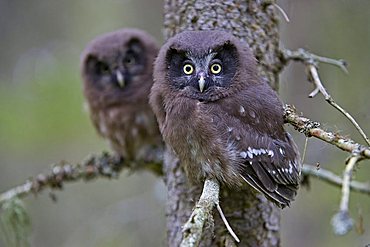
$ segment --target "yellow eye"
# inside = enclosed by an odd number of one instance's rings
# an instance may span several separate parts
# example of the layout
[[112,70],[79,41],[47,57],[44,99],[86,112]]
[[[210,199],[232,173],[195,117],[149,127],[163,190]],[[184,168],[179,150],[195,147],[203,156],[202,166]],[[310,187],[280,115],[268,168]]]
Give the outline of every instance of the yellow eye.
[[215,63],[211,65],[211,69],[210,67],[212,73],[215,74],[219,74],[221,72],[222,68],[222,67],[219,63]]
[[183,66],[183,70],[186,75],[189,75],[193,73],[194,71],[194,69],[192,65],[190,64],[186,64]]

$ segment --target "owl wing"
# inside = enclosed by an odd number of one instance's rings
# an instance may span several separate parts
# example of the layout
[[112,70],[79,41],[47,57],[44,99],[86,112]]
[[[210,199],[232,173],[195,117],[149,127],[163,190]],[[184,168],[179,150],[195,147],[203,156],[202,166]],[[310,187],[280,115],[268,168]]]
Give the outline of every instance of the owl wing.
[[284,207],[289,205],[296,195],[300,179],[300,157],[296,146],[289,134],[284,130],[282,116],[283,112],[282,105],[277,96],[270,88],[265,88],[263,84],[259,92],[257,87],[246,92],[241,92],[234,97],[228,97],[219,105],[226,118],[226,126],[221,127],[228,130],[228,143],[232,143],[236,148],[236,152],[242,160],[242,166],[238,169],[243,180],[269,198],[279,206]]
[[279,140],[270,140],[266,143],[255,144],[253,149],[249,146],[240,147],[240,154],[244,160],[244,166],[240,175],[250,185],[270,198],[281,207],[289,205],[290,201],[294,200],[299,184],[300,171],[299,168],[299,157],[295,151],[292,143],[288,139],[284,141]]

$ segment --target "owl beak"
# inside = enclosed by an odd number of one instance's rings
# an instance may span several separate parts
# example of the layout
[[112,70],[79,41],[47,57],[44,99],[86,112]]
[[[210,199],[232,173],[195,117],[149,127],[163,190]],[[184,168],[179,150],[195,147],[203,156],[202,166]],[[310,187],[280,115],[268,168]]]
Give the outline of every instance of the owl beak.
[[198,79],[199,88],[200,92],[203,92],[205,85],[205,75],[202,71],[200,74],[199,72],[199,81]]
[[125,85],[125,82],[124,77],[120,71],[118,69],[116,72],[116,76],[118,84],[122,89]]

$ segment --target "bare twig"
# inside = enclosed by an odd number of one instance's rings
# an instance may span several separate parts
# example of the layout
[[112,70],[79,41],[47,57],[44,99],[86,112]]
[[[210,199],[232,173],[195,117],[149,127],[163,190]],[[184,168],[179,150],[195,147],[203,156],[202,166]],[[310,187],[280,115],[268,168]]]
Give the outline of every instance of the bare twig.
[[56,165],[47,173],[41,173],[34,178],[27,181],[25,183],[0,194],[0,206],[5,202],[16,197],[21,198],[26,196],[29,194],[35,194],[39,193],[47,188],[54,189],[62,189],[64,182],[77,182],[81,180],[88,181],[99,177],[112,178],[116,178],[123,168],[130,168],[130,170],[137,169],[146,168],[157,173],[157,175],[161,165],[161,160],[157,160],[147,161],[139,164],[135,163],[135,169],[131,163],[125,162],[119,157],[110,155],[106,152],[101,155],[91,156],[86,159],[80,164],[70,164],[66,162],[60,162]]
[[349,160],[344,171],[343,176],[342,192],[342,196],[340,206],[340,211],[348,211],[349,200],[350,190],[350,185],[352,177],[352,173],[354,168],[360,157],[356,155],[353,155]]
[[[318,123],[297,115],[293,107],[287,106],[285,110],[285,117],[286,121],[293,125],[298,131],[303,133],[308,137],[313,136],[334,145],[343,150],[351,153],[352,155],[344,171],[343,180],[328,171],[323,170],[319,171],[312,169],[306,169],[310,167],[303,167],[304,171],[314,174],[318,177],[333,184],[342,186],[342,194],[339,212],[332,218],[332,224],[334,232],[339,235],[344,235],[353,228],[353,221],[349,214],[348,206],[349,200],[350,188],[369,194],[369,185],[367,185],[355,182],[351,182],[352,175],[352,171],[356,163],[361,159],[370,159],[370,148],[356,143],[350,139],[336,133],[328,132],[320,128]],[[342,60],[338,60],[322,57],[312,54],[300,48],[298,51],[283,51],[283,61],[286,62],[293,60],[302,62],[307,66],[308,78],[315,86],[314,90],[309,95],[310,98],[315,97],[318,93],[322,94],[327,102],[343,114],[355,127],[364,139],[369,146],[370,140],[357,122],[349,113],[336,103],[323,85],[319,76],[318,69],[319,62],[327,63],[335,65],[341,68],[344,72],[348,73],[346,66],[346,62]]]
[[286,22],[290,22],[288,15],[286,13],[283,8],[281,8],[278,4],[274,3],[273,6],[276,7],[283,16],[286,21]]
[[240,242],[239,238],[237,236],[231,227],[226,218],[219,203],[217,205],[217,209],[227,229],[233,238],[238,242]]
[[339,235],[343,235],[349,232],[353,228],[354,222],[349,213],[349,202],[350,188],[350,184],[352,177],[352,173],[354,168],[356,164],[360,159],[361,157],[355,154],[353,154],[349,159],[343,175],[342,191],[342,195],[340,205],[339,212],[333,216],[332,220],[332,224],[333,228],[335,234]]
[[0,195],[0,205],[4,204],[7,201],[11,200],[12,198],[19,197],[23,197],[28,194],[31,193],[32,189],[32,181],[27,181],[27,182],[23,184],[13,188],[5,192]]
[[338,60],[320,56],[313,54],[303,49],[298,49],[297,51],[293,51],[289,50],[285,49],[287,50],[283,50],[283,58],[285,62],[289,62],[290,60],[294,61],[298,61],[302,62],[306,64],[310,64],[317,65],[318,63],[319,62],[333,65],[337,66],[346,73],[348,73],[346,60],[345,61],[341,59]]
[[183,227],[183,239],[180,246],[183,247],[198,246],[202,236],[203,230],[205,224],[208,220],[212,220],[212,212],[215,205],[220,213],[222,219],[231,235],[237,242],[240,242],[238,238],[231,228],[226,219],[219,204],[219,194],[220,186],[218,181],[214,179],[207,179],[204,184],[203,190],[199,200],[196,205],[191,215],[188,220]]
[[[313,136],[333,145],[334,145],[343,150],[351,153],[352,155],[345,169],[342,181],[337,181],[337,179],[325,179],[338,185],[338,182],[342,184],[342,197],[339,211],[332,219],[332,224],[335,234],[343,235],[349,232],[353,227],[353,219],[350,217],[348,209],[349,195],[350,188],[353,188],[355,183],[351,183],[352,171],[357,162],[362,159],[370,159],[370,148],[357,143],[350,139],[335,133],[329,132],[319,128],[320,124],[304,117],[296,114],[294,107],[287,105],[286,104],[284,117],[286,122],[290,123],[295,129],[309,137]],[[356,185],[357,189],[368,193],[368,189],[362,183],[361,186]],[[321,173],[321,178],[325,177]]]
[[350,114],[334,101],[330,94],[327,91],[323,85],[318,74],[317,68],[315,65],[309,64],[308,67],[312,80],[315,85],[315,87],[314,91],[310,93],[309,97],[314,97],[320,92],[324,96],[326,101],[335,108],[339,111],[346,117],[347,117],[359,132],[361,135],[365,140],[368,145],[370,145],[370,141],[366,134],[365,133],[356,121]]
[[303,164],[306,156],[306,154],[308,143],[308,137],[306,137],[305,140],[305,142],[302,156],[301,161],[302,165]]
[[294,107],[290,105],[285,106],[284,118],[286,122],[292,125],[295,129],[304,134],[308,137],[315,137],[326,142],[336,146],[341,149],[350,153],[357,152],[362,158],[366,159],[370,159],[370,148],[357,143],[352,140],[337,133],[326,131],[320,128],[320,124],[307,118],[298,115]]
[[[338,187],[342,187],[343,183],[343,179],[332,172],[324,169],[323,168],[317,169],[316,166],[304,164],[302,168],[302,174],[311,176],[317,178],[330,184]],[[351,190],[354,191],[370,195],[370,183],[363,183],[356,181],[351,181],[349,185]]]
[[350,114],[334,101],[323,85],[320,79],[317,68],[319,62],[331,64],[335,65],[339,67],[346,73],[348,73],[347,68],[346,69],[347,63],[343,60],[337,60],[329,58],[318,56],[310,53],[302,49],[296,51],[284,50],[283,53],[283,58],[285,62],[292,60],[296,61],[300,61],[307,65],[308,70],[309,80],[313,82],[316,88],[309,94],[310,99],[314,97],[320,92],[328,103],[342,113],[355,127],[357,129],[368,145],[370,145],[370,140],[360,126],[356,121]]
[[[116,178],[121,170],[125,168],[133,169],[137,165],[127,164],[117,157],[104,153],[102,155],[96,156],[91,156],[80,164],[74,165],[65,162],[61,162],[53,167],[50,172],[40,174],[34,178],[0,195],[0,206],[5,202],[16,197],[22,198],[30,194],[36,194],[48,188],[53,189],[61,189],[65,182],[76,182],[82,180],[87,181],[98,177]],[[298,131],[303,133],[309,137],[313,136],[332,144],[350,153],[358,153],[360,159],[370,159],[370,149],[336,133],[328,132],[320,128],[320,124],[310,120],[302,116],[297,115],[293,106],[286,105],[284,117],[286,121],[295,127]],[[203,193],[193,212],[189,220],[184,226],[184,233],[183,246],[194,246],[200,239],[205,221],[211,214],[212,210],[215,205],[219,208],[219,186],[217,181],[207,181]],[[139,166],[158,171],[161,164],[162,160],[153,160],[152,162],[147,161]],[[369,188],[364,184],[352,182],[348,185],[353,189],[365,193],[369,193]],[[225,219],[220,209],[219,212],[231,236],[238,242],[238,239]],[[325,179],[334,184],[344,183],[339,179]],[[315,174],[318,177],[324,179],[323,169],[319,175]],[[341,214],[341,219],[346,218]],[[341,205],[345,205],[344,201]]]

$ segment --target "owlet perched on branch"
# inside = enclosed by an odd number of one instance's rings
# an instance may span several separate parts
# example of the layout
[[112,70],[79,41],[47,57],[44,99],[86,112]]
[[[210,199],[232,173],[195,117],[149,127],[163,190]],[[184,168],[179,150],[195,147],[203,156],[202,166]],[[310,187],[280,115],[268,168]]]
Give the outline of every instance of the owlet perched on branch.
[[90,42],[83,53],[81,64],[81,73],[84,84],[84,94],[87,101],[91,119],[98,133],[103,137],[108,139],[113,150],[129,161],[144,159],[152,149],[162,145],[162,140],[155,117],[149,106],[148,99],[150,89],[153,83],[152,79],[153,63],[158,52],[158,46],[153,37],[143,31],[132,29],[123,29],[117,31],[101,35]]
[[188,31],[177,35],[169,40],[161,49],[155,62],[154,73],[154,82],[150,97],[150,103],[157,118],[164,141],[172,148],[183,164],[188,177],[196,181],[213,178],[231,187],[240,186],[246,182],[282,208],[286,206],[294,199],[299,185],[301,166],[300,158],[295,144],[283,127],[283,107],[276,93],[258,76],[255,59],[247,45],[226,32],[218,31]]

